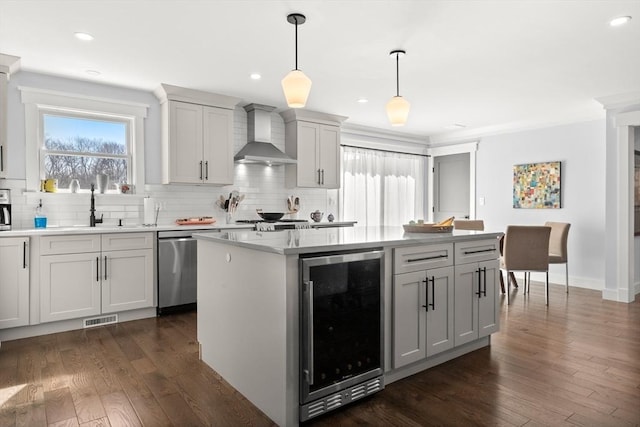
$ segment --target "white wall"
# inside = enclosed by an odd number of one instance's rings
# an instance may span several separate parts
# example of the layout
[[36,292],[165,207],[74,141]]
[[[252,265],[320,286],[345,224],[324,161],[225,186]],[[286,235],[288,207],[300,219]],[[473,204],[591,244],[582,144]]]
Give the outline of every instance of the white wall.
[[[162,206],[158,220],[158,224],[171,224],[175,219],[193,216],[215,216],[219,222],[226,222],[225,213],[215,205],[215,200],[235,189],[246,196],[234,219],[258,219],[255,209],[281,212],[286,211],[286,197],[293,195],[300,197],[301,205],[299,217],[306,219],[309,213],[317,209],[338,217],[337,190],[307,189],[286,189],[284,183],[284,166],[271,167],[260,165],[236,165],[234,183],[230,186],[161,185],[160,148],[160,113],[159,100],[151,93],[127,88],[101,85],[89,82],[21,71],[11,75],[8,90],[8,135],[9,147],[8,178],[0,181],[0,187],[12,189],[13,228],[31,228],[33,224],[33,210],[39,199],[43,201],[47,214],[49,225],[62,225],[88,224],[90,199],[89,194],[54,194],[34,192],[24,192],[26,172],[25,129],[24,106],[20,100],[19,86],[24,86],[149,104],[148,116],[145,120],[145,173],[147,185],[142,188],[138,187],[136,195],[97,195],[96,208],[98,214],[104,214],[105,223],[117,224],[121,218],[124,224],[138,224],[142,222],[142,198],[146,195],[154,197]],[[234,152],[238,151],[247,143],[247,119],[245,110],[239,106],[234,111]],[[272,136],[274,145],[284,151],[284,123],[280,115],[274,112],[272,116]],[[239,105],[248,104],[250,100]]]
[[[570,284],[574,286],[602,289],[604,285],[605,245],[605,119],[501,135],[484,137],[480,141],[477,156],[477,194],[477,218],[483,219],[488,230],[504,230],[509,224],[542,224],[547,221],[570,222],[571,226],[568,244]],[[562,209],[513,209],[512,204],[512,191],[513,165],[558,160],[562,162],[561,173]],[[564,266],[552,265],[550,269],[550,280],[555,283],[564,283]],[[485,198],[485,205],[479,204],[480,198]]]

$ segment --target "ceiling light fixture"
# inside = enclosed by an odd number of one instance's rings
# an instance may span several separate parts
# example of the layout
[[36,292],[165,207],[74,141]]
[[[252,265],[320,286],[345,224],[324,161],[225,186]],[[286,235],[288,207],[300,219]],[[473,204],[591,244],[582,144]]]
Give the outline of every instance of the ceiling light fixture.
[[363,104],[368,103],[368,99],[363,97],[362,97],[358,99],[357,102]]
[[312,84],[311,80],[301,71],[298,68],[298,34],[297,30],[299,25],[303,24],[306,20],[305,15],[294,13],[287,16],[288,22],[295,25],[295,69],[290,72],[283,78],[281,83],[287,103],[290,108],[303,108],[306,104]]
[[396,56],[396,76],[397,90],[396,95],[386,105],[387,114],[392,126],[401,126],[405,125],[408,117],[410,107],[410,103],[399,94],[399,57],[407,53],[403,50],[394,50],[390,52],[390,56]]
[[101,72],[97,70],[90,69],[86,69],[88,70],[85,70],[85,73],[91,76],[97,76],[101,75]]
[[631,16],[623,16],[612,19],[610,22],[610,26],[619,26],[623,25],[627,23],[631,20]]
[[90,34],[82,32],[75,32],[74,35],[77,39],[85,41],[91,41],[95,38]]
[[250,76],[251,79],[254,80],[259,80],[261,79],[261,75],[258,73],[252,73]]

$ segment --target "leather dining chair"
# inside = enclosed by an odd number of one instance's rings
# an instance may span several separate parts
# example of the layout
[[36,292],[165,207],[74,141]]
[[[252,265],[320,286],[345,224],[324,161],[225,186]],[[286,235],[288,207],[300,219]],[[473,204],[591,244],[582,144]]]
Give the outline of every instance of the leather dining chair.
[[568,255],[567,251],[568,235],[571,224],[569,223],[553,222],[547,222],[543,225],[551,227],[549,247],[549,264],[565,264],[565,282],[566,292],[569,292],[568,282],[569,278],[568,271]]
[[[507,227],[504,239],[503,253],[500,262],[500,268],[507,271],[507,278],[513,271],[518,271],[525,272],[525,293],[527,293],[527,281],[528,273],[533,272],[546,272],[545,291],[545,302],[548,306],[549,292],[548,270],[549,266],[549,240],[551,231],[551,227],[545,226],[522,226],[512,225]],[[507,304],[510,304],[510,287],[511,281],[507,279]]]
[[454,220],[454,229],[467,230],[475,230],[484,231],[484,224],[483,220],[469,220],[466,219],[462,220]]

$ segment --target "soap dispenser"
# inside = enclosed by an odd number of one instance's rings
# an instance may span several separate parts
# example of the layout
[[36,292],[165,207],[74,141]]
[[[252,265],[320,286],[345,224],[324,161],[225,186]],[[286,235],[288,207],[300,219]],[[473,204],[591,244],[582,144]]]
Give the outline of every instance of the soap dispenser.
[[47,218],[42,204],[42,200],[40,199],[38,204],[35,209],[34,223],[35,227],[36,228],[46,228],[47,224]]

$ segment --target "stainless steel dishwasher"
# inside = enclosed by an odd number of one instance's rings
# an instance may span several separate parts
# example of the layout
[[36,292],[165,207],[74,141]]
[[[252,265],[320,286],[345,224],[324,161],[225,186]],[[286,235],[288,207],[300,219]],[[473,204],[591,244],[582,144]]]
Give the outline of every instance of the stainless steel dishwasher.
[[196,309],[197,293],[197,243],[192,234],[201,230],[189,230],[176,231],[158,231],[158,304],[157,311],[158,315],[167,314],[173,312],[191,310]]

